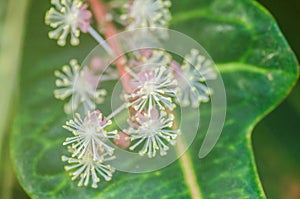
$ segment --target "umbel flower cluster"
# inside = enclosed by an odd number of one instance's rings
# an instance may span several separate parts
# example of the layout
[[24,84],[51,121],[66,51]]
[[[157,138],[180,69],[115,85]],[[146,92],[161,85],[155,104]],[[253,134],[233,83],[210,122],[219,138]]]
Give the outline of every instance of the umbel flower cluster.
[[[216,78],[216,74],[212,67],[212,63],[195,49],[191,49],[190,53],[186,55],[181,63],[173,59],[171,54],[163,50],[144,49],[124,56],[122,61],[105,68],[104,64],[100,57],[94,57],[89,66],[81,69],[76,59],[72,60],[60,70],[55,71],[56,83],[57,88],[53,91],[55,98],[66,102],[64,108],[64,112],[69,115],[74,111],[73,119],[67,121],[63,128],[70,132],[63,145],[67,147],[69,155],[62,157],[62,161],[67,162],[65,169],[69,172],[73,180],[78,180],[78,186],[91,186],[95,189],[101,180],[111,181],[114,170],[110,165],[110,161],[115,158],[114,153],[116,147],[135,152],[142,156],[153,158],[158,155],[163,156],[168,153],[169,148],[173,146],[181,133],[180,129],[176,128],[175,122],[174,109],[178,106],[198,108],[202,102],[208,102],[212,91],[205,82]],[[49,33],[49,38],[57,40],[58,45],[65,46],[69,37],[71,45],[78,45],[80,33],[88,33],[110,54],[116,50],[114,46],[108,45],[102,37],[105,33],[105,28],[99,27],[99,33],[90,25],[93,20],[93,13],[87,9],[91,7],[94,13],[99,13],[107,18],[97,23],[105,27],[108,23],[112,28],[114,23],[119,23],[125,29],[130,30],[142,27],[148,27],[152,30],[162,27],[166,29],[171,18],[170,8],[171,2],[167,0],[131,0],[122,7],[117,8],[104,3],[100,0],[93,0],[86,2],[79,0],[51,0],[52,6],[46,14],[45,21],[52,29]],[[123,75],[127,76],[126,81],[122,81],[124,91],[121,97],[124,104],[105,117],[100,110],[108,91],[100,86],[107,81],[115,82]],[[128,128],[112,130],[112,119],[118,114],[125,109],[129,111]],[[84,115],[78,114],[79,110],[83,110]],[[116,13],[114,9],[119,9]]]

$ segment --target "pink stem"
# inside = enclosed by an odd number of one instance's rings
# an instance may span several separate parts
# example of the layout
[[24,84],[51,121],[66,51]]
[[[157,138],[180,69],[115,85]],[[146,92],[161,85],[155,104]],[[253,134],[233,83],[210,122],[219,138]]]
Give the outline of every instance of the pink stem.
[[[117,31],[112,22],[106,20],[106,9],[105,4],[101,1],[103,0],[89,0],[89,2],[99,27],[104,26],[105,26],[105,29],[104,34],[106,38],[109,38],[117,34]],[[113,50],[117,55],[122,55],[117,59],[116,64],[117,68],[121,77],[122,84],[126,92],[131,93],[132,93],[133,90],[128,83],[130,81],[130,77],[129,75],[124,68],[123,65],[126,59],[125,58],[122,54],[121,48],[120,47],[116,40],[111,39],[110,38],[109,43]]]

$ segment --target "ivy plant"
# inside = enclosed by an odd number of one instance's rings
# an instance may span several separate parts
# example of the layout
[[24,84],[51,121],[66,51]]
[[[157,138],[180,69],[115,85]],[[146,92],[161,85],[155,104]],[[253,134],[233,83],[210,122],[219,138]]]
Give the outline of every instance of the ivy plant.
[[[53,74],[61,65],[75,56],[81,61],[95,46],[94,41],[86,35],[82,35],[80,49],[69,46],[63,48],[56,46],[54,41],[49,40],[47,36],[49,29],[43,22],[44,14],[49,6],[49,1],[31,1],[28,14],[22,64],[20,71],[19,103],[15,115],[13,132],[11,136],[11,154],[17,176],[20,183],[29,196],[33,198],[173,198],[201,198],[205,199],[222,198],[266,198],[256,168],[251,141],[251,133],[257,123],[286,97],[298,78],[298,62],[270,13],[255,1],[249,0],[186,0],[172,2],[170,28],[182,32],[199,42],[213,58],[223,78],[227,97],[227,108],[226,119],[221,136],[213,150],[204,159],[199,159],[198,154],[203,138],[201,130],[207,128],[209,119],[208,105],[203,105],[202,123],[196,138],[188,151],[184,153],[182,157],[167,167],[158,171],[141,174],[134,174],[122,172],[116,173],[111,181],[100,183],[97,189],[86,187],[77,187],[64,170],[64,164],[61,160],[61,155],[65,153],[65,149],[62,145],[68,134],[62,127],[68,118],[63,111],[63,103],[57,101],[53,95],[55,78]],[[114,87],[113,81],[108,87]]]

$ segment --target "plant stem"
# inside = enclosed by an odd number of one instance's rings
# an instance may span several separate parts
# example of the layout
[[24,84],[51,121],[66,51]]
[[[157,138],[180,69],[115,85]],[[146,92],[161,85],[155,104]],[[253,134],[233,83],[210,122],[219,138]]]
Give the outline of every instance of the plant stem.
[[93,38],[110,54],[108,55],[113,55],[114,53],[107,43],[106,42],[101,36],[94,28],[90,26],[88,30],[88,31]]
[[[19,84],[19,68],[22,60],[24,40],[24,36],[26,25],[28,8],[30,4],[29,0],[15,1],[10,1],[1,1],[0,5],[1,5],[0,11],[1,15],[1,19],[0,44],[0,90],[1,94],[0,105],[1,114],[0,117],[0,177],[0,198],[11,198],[16,197],[15,192],[16,191],[15,186],[16,183],[12,166],[12,160],[9,156],[11,151],[9,139],[11,136],[13,126],[12,121],[15,114],[17,97],[19,97],[17,88]],[[26,197],[25,194],[19,197]]]
[[119,56],[117,60],[116,61],[116,65],[118,70],[121,77],[122,84],[126,92],[131,93],[132,93],[132,89],[128,83],[130,79],[129,75],[124,68],[123,65],[126,60],[126,59],[122,54],[121,48],[116,40],[114,40],[112,36],[113,36],[118,33],[112,22],[106,20],[106,9],[105,4],[101,1],[103,0],[89,0],[89,2],[99,27],[104,27],[104,34],[106,38],[106,39],[110,38],[109,43],[115,53],[115,54]]
[[127,107],[125,103],[123,104],[118,108],[111,113],[106,119],[109,120],[116,116],[118,114],[122,111]]

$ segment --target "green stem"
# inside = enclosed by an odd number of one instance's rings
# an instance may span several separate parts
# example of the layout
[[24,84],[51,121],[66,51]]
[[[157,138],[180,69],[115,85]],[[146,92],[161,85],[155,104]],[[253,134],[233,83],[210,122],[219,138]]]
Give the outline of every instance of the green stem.
[[[3,30],[0,39],[1,46],[0,53],[0,93],[1,91],[0,106],[1,113],[0,120],[0,146],[5,146],[7,147],[0,147],[0,162],[2,163],[2,160],[10,159],[2,156],[9,154],[7,152],[9,144],[4,144],[4,138],[10,136],[5,136],[7,132],[5,131],[9,129],[8,123],[10,120],[13,99],[15,95],[17,83],[17,78],[18,70],[20,62],[22,45],[23,45],[23,39],[24,27],[25,23],[28,0],[8,0],[7,3],[6,14],[4,19]],[[13,183],[11,166],[9,162],[5,161],[6,164],[1,164],[0,172],[4,172],[3,173],[1,180],[4,180],[0,184],[2,184],[0,198],[10,198],[11,194],[11,188]],[[7,167],[8,165],[9,169],[3,167]]]

